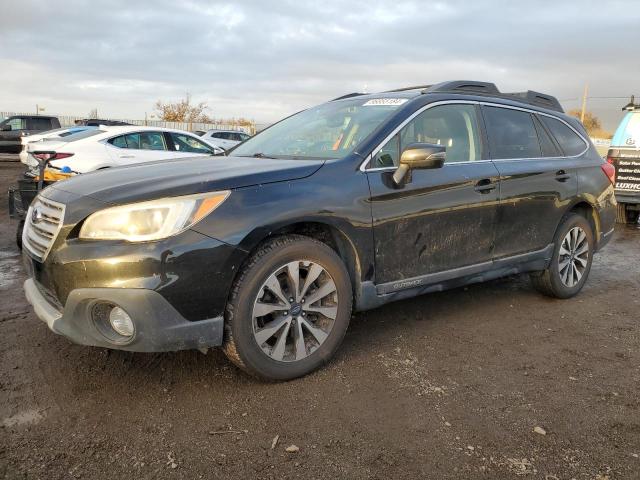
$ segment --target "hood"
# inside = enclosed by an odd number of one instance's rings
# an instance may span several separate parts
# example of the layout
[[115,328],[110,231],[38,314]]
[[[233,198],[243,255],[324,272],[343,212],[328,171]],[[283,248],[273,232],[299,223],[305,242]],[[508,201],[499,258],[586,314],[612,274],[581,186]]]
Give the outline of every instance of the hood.
[[325,163],[320,160],[297,160],[237,157],[200,157],[147,162],[135,165],[106,169],[81,175],[53,184],[50,188],[112,204],[121,204],[149,200],[169,196],[177,196],[238,188],[254,185],[299,179],[312,175]]

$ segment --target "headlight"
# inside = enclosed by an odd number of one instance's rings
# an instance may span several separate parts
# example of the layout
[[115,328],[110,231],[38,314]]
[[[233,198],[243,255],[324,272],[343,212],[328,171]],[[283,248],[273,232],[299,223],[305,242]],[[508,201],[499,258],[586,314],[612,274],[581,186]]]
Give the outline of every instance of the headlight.
[[218,207],[229,195],[230,191],[222,191],[188,196],[167,198],[109,208],[97,212],[89,216],[84,223],[80,231],[79,238],[84,239],[117,240],[125,240],[131,242],[139,242],[157,240],[177,234],[191,227]]

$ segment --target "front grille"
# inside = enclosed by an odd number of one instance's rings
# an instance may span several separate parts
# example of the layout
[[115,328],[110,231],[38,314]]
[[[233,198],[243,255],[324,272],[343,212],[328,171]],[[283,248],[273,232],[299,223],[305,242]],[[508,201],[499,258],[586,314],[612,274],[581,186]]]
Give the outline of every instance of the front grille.
[[62,226],[64,215],[64,205],[38,196],[30,206],[25,219],[25,223],[22,240],[23,244],[32,256],[41,261],[45,260]]

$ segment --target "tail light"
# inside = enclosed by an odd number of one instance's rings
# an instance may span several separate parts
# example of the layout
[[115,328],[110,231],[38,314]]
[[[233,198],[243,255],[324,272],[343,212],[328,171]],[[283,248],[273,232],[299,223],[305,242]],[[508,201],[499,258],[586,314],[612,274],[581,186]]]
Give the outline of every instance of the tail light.
[[607,163],[613,165],[614,163],[614,159],[613,157],[608,155],[606,158]]
[[[611,183],[615,185],[615,167],[610,163],[603,163],[601,166],[602,170],[608,178]],[[609,159],[608,157],[607,162]]]
[[49,152],[36,152],[32,155],[39,160],[43,161],[47,161],[58,160],[70,157],[74,155],[73,153]]

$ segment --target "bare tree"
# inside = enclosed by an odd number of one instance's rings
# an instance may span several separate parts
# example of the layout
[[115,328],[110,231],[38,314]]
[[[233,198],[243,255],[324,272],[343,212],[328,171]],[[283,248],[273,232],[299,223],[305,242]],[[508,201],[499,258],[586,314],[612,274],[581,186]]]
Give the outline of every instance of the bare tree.
[[204,112],[209,108],[204,101],[197,104],[191,104],[191,96],[187,93],[184,99],[176,102],[165,102],[158,100],[155,105],[155,108],[158,112],[160,119],[164,121],[181,122],[213,123],[213,120]]
[[98,112],[97,108],[93,108],[93,109],[89,111],[87,118],[90,119],[97,119],[98,117]]
[[[589,111],[585,111],[584,120],[583,124],[589,135],[593,137],[609,138],[613,137],[611,133],[603,129],[599,118]],[[580,119],[581,115],[581,109],[574,109],[567,112],[569,116],[570,115]]]

